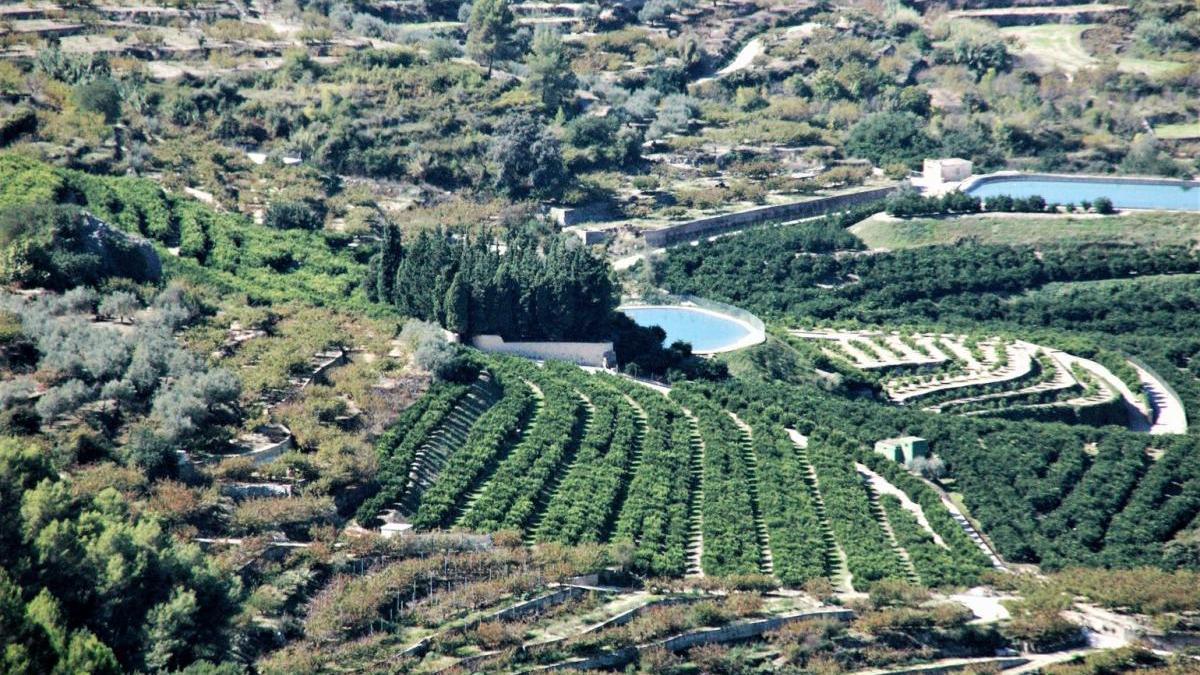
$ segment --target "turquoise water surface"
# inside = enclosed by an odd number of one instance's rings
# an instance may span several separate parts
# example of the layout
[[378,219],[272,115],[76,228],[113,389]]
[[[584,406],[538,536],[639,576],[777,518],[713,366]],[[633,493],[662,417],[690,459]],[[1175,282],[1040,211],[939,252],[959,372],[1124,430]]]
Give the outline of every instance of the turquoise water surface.
[[1171,184],[1133,181],[1077,180],[1044,177],[987,178],[967,189],[968,194],[985,199],[990,196],[1006,195],[1016,197],[1042,196],[1047,203],[1068,204],[1077,204],[1082,200],[1093,201],[1100,197],[1107,197],[1119,208],[1200,211],[1200,187],[1190,186],[1180,183]]
[[738,322],[728,318],[686,307],[636,307],[620,309],[639,325],[647,327],[657,325],[663,328],[667,336],[664,344],[669,345],[678,339],[691,344],[694,352],[699,353],[718,351],[730,347],[753,333],[750,329]]

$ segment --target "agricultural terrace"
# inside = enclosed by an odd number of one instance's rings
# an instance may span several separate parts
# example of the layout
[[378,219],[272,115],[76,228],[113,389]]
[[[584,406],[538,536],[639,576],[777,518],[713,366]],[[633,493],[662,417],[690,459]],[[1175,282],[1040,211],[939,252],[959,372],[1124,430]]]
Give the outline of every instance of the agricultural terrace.
[[[791,337],[817,342],[823,354],[863,370],[879,372],[885,396],[897,404],[919,406],[924,411],[967,415],[1038,416],[1045,420],[1084,421],[1095,424],[1119,424],[1140,431],[1183,433],[1187,427],[1154,426],[1156,416],[1133,363],[1118,363],[1123,379],[1098,362],[1022,341],[971,338],[953,335],[885,333],[873,331],[793,330],[787,331]],[[1173,413],[1157,412],[1165,418]]]
[[[519,360],[493,359],[478,383],[430,392],[380,441],[380,491],[359,509],[359,521],[411,522],[417,530],[448,528],[514,532],[530,543],[553,542],[572,545],[626,541],[632,546],[633,567],[648,576],[765,576],[793,588],[821,578],[861,591],[888,579],[952,586],[968,583],[990,564],[929,486],[836,435],[797,442],[789,433],[799,421],[762,412],[736,411],[711,399],[707,391],[685,388],[666,396],[631,381],[551,362],[542,368]],[[914,527],[903,513],[891,525],[877,495],[862,482],[855,460],[879,470],[885,484],[919,507],[921,525]],[[909,555],[894,530],[922,550]],[[677,469],[695,464],[699,471],[690,474]],[[446,438],[459,439],[447,453]],[[810,486],[797,493],[796,483]]]
[[[943,7],[940,3],[649,0],[639,7],[607,3],[218,1],[174,7],[37,1],[0,6],[0,514],[0,672],[414,672],[634,668],[656,673],[893,671],[932,664],[990,672],[1020,665],[1052,672],[1097,620],[1191,634],[1200,605],[1200,437],[1188,423],[1200,410],[1200,262],[1193,215],[1089,213],[884,219],[877,203],[646,253],[647,230],[764,206],[891,190],[931,157],[970,159],[976,170],[1182,178],[1196,173],[1198,7],[1189,2],[1138,0],[1104,6]],[[751,311],[768,325],[763,343],[707,359],[614,312],[629,298],[652,304],[663,293],[709,298]],[[620,375],[485,355],[454,341],[487,331],[511,339],[612,341]],[[1064,666],[1067,673],[1178,667],[1170,658],[1128,646]],[[903,466],[872,450],[878,440],[924,438],[930,455]]]

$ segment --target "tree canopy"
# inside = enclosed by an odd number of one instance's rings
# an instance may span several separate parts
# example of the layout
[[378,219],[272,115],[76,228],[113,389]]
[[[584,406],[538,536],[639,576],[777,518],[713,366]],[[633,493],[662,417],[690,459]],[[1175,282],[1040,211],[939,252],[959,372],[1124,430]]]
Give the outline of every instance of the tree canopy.
[[541,239],[529,233],[514,233],[502,240],[487,236],[470,239],[445,232],[423,232],[405,246],[395,230],[386,235],[382,248],[372,260],[366,282],[368,297],[394,305],[403,314],[434,322],[464,335],[497,334],[509,339],[570,340],[578,339],[599,340],[611,332],[611,318],[617,303],[616,290],[606,263],[575,242],[562,238]]

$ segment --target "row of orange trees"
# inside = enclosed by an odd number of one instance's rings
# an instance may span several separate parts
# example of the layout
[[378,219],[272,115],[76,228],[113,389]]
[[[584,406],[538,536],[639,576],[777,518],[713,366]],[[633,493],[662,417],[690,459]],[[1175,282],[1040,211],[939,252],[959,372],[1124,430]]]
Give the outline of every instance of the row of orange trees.
[[868,590],[873,583],[886,578],[905,579],[905,571],[903,563],[882,526],[871,513],[869,497],[866,487],[854,466],[855,447],[851,440],[836,432],[818,431],[809,436],[808,454],[816,470],[821,494],[837,539],[846,555],[847,563],[857,589]]
[[544,395],[543,406],[517,445],[500,464],[475,501],[464,514],[461,525],[476,530],[523,529],[529,524],[556,472],[562,468],[577,444],[577,438],[582,428],[583,402],[575,386],[584,375],[576,366],[549,361],[541,370],[531,364],[522,364],[526,377],[536,380]]
[[[902,545],[906,547],[923,582],[931,586],[954,585],[973,585],[978,583],[980,574],[990,567],[990,560],[954,519],[942,502],[939,494],[922,480],[910,473],[900,465],[864,448],[859,448],[859,460],[901,490],[920,507],[930,527],[947,547],[951,559],[948,563],[940,555],[930,551],[914,551],[915,539],[924,541],[925,537],[901,532],[917,522],[909,523],[902,513],[892,517],[893,509],[888,508],[888,500],[883,500],[889,519]],[[906,536],[914,544],[905,543]],[[927,538],[932,544],[932,537]]]
[[689,421],[676,405],[660,394],[637,385],[626,385],[625,390],[646,413],[646,431],[641,444],[640,463],[630,482],[616,522],[615,538],[633,542],[635,565],[640,571],[659,576],[681,576],[686,572],[688,534],[689,466],[691,450],[691,429]]
[[479,418],[472,427],[463,446],[455,452],[439,474],[436,481],[423,492],[414,520],[414,527],[425,529],[448,526],[465,496],[518,438],[522,428],[535,408],[533,392],[518,376],[495,369],[495,379],[504,391],[502,398]]
[[633,408],[618,391],[592,377],[585,383],[581,383],[594,408],[592,418],[569,471],[552,497],[536,534],[538,541],[555,541],[567,544],[594,543],[601,541],[605,536],[623,486],[628,482],[629,464],[635,451],[638,431]]
[[678,388],[671,393],[695,415],[704,443],[702,525],[702,548],[701,564],[705,573],[714,576],[759,573],[761,553],[757,542],[753,500],[748,488],[753,478],[741,448],[742,433],[730,416],[703,395]]
[[752,444],[758,463],[760,509],[769,532],[774,571],[783,584],[796,587],[811,579],[827,576],[829,572],[826,548],[822,535],[823,527],[811,495],[805,487],[805,468],[799,460],[796,447],[780,425],[766,417],[747,417],[753,429]]

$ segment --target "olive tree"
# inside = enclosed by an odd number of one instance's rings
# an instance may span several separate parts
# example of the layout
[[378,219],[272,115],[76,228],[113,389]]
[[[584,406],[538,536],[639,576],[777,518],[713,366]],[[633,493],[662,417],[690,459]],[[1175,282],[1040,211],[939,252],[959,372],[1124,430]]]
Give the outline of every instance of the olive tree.
[[98,308],[99,315],[124,323],[130,320],[140,307],[140,302],[137,296],[127,291],[116,291],[101,299]]
[[558,139],[536,119],[526,114],[517,113],[507,116],[500,122],[489,145],[488,156],[493,172],[495,185],[498,191],[511,198],[530,196],[541,198],[553,198],[559,196],[566,186],[568,177]]

